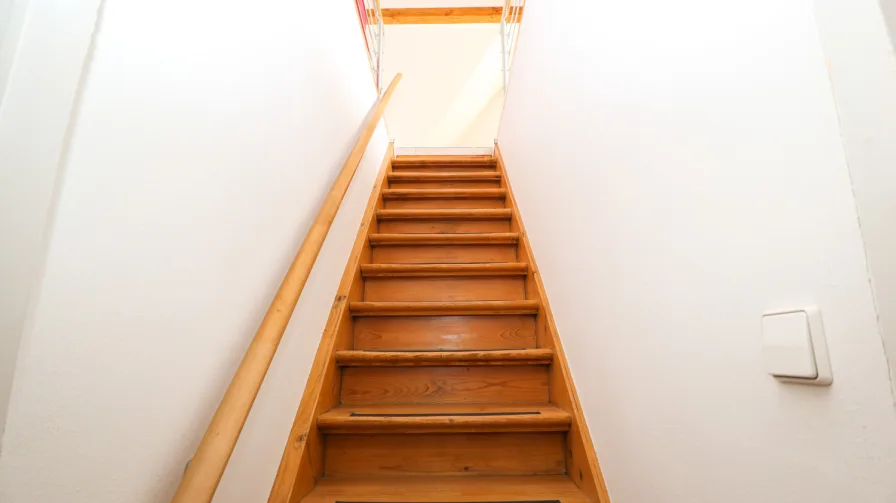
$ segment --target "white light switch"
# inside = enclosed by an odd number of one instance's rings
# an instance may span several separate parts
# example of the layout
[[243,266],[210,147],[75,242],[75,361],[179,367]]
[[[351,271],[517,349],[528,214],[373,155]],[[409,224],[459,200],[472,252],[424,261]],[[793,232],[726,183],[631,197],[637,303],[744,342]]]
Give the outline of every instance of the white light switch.
[[808,384],[827,385],[833,382],[820,314],[816,308],[805,308],[763,314],[762,320],[763,346],[762,354],[766,371],[780,380]]

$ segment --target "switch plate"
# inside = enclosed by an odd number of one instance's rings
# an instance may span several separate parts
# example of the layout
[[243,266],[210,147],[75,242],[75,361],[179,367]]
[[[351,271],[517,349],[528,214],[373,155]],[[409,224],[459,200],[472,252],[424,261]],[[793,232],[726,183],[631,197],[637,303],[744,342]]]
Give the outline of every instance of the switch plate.
[[766,371],[780,381],[817,385],[831,385],[832,375],[820,312],[814,307],[765,313],[762,317],[763,347],[763,360]]

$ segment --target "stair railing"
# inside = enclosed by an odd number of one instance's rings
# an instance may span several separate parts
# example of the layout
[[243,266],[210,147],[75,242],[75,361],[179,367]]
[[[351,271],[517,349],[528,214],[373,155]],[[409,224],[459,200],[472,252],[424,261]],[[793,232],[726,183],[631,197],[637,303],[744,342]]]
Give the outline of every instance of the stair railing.
[[370,65],[378,92],[382,93],[382,63],[384,31],[384,23],[381,9],[378,0],[356,0],[358,4],[360,17],[365,36],[365,40],[368,51],[368,56]]
[[397,74],[384,94],[378,98],[362,125],[361,132],[303,241],[253,339],[219,405],[201,441],[187,467],[182,480],[171,503],[210,503],[213,497],[289,321],[337,213],[369,142],[402,75]]
[[500,27],[502,58],[502,73],[504,89],[506,90],[508,83],[511,65],[520,25],[523,10],[526,0],[505,0],[501,18]]

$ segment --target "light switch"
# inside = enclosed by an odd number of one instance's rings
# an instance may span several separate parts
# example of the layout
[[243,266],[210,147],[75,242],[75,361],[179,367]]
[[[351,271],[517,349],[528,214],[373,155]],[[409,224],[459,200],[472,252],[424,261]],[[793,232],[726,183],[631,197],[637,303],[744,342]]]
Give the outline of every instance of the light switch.
[[763,347],[762,351],[764,364],[766,371],[780,380],[808,384],[827,385],[833,382],[820,314],[816,308],[804,308],[763,314],[762,322]]

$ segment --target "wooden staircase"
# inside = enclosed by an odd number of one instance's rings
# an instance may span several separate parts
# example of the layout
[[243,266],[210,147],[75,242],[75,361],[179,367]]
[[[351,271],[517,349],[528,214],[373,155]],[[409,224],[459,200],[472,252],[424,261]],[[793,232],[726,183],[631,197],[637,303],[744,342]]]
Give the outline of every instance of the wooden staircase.
[[499,158],[477,157],[412,157],[388,159],[378,181],[334,306],[270,500],[276,502],[498,502],[544,501],[609,503],[538,274]]

